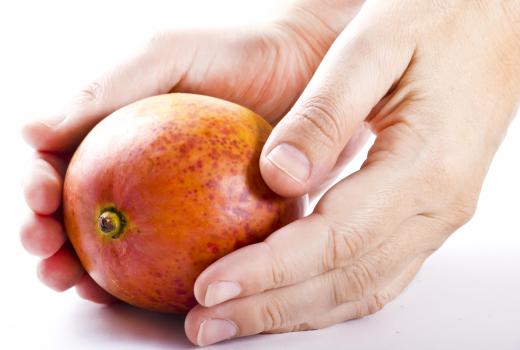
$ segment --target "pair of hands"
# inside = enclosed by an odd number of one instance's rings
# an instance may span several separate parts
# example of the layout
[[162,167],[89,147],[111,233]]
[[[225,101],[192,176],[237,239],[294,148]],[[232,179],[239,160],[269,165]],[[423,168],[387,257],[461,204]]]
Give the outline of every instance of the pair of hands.
[[[520,3],[516,1],[414,0],[322,1],[306,0],[292,4],[287,14],[258,29],[163,33],[152,40],[142,51],[80,92],[61,114],[26,124],[22,135],[38,151],[24,185],[26,201],[33,212],[21,228],[22,242],[28,251],[43,257],[37,272],[44,283],[60,292],[74,286],[82,297],[102,304],[114,301],[84,271],[67,242],[59,213],[62,184],[69,156],[92,127],[113,110],[143,97],[174,91],[191,92],[215,96],[247,106],[276,125],[259,159],[264,180],[276,192],[287,197],[325,191],[312,214],[273,233],[266,241],[243,248],[220,259],[201,273],[195,285],[195,295],[200,305],[191,310],[185,321],[186,334],[193,343],[203,346],[229,338],[265,332],[282,332],[320,328],[378,311],[408,285],[426,258],[443,244],[445,239],[472,216],[487,169],[513,115],[520,96]],[[370,129],[378,136],[361,169],[330,188],[331,182],[366,140]]]

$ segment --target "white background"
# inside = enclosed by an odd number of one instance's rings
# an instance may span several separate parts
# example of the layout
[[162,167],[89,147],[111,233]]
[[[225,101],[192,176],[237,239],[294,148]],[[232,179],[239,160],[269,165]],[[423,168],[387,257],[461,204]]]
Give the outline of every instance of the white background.
[[[37,259],[25,253],[19,243],[18,226],[26,211],[20,189],[23,167],[29,150],[19,138],[19,127],[26,119],[42,116],[59,108],[66,97],[140,44],[159,28],[182,26],[206,26],[249,22],[267,17],[278,5],[276,1],[148,1],[144,2],[114,1],[1,1],[0,6],[0,339],[0,349],[176,349],[191,347],[183,334],[183,318],[146,313],[126,306],[104,307],[81,301],[72,290],[59,295],[40,284],[35,275]],[[473,220],[451,237],[442,249],[431,257],[410,287],[397,299],[376,315],[319,331],[282,335],[261,335],[226,343],[215,348],[286,349],[342,348],[347,349],[520,349],[520,231],[518,227],[520,186],[520,125],[517,119],[497,155],[484,186],[478,211]],[[358,157],[348,169],[352,171],[359,167],[362,157]]]

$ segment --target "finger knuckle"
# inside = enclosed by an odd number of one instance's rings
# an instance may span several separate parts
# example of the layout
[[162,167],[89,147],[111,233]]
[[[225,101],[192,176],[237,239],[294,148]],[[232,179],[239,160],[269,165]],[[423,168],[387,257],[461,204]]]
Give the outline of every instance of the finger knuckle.
[[[359,57],[367,57],[376,56],[375,53],[380,49],[375,41],[372,39],[373,37],[367,33],[368,34],[362,35],[358,35],[351,37],[347,44],[348,48],[353,52],[357,52],[361,54]],[[373,34],[377,34],[374,31]]]
[[[381,45],[381,40],[388,41],[392,41],[392,46],[401,48],[408,51],[411,44],[409,40],[404,40],[396,41],[394,36],[388,35],[388,33],[377,26],[373,26],[366,28],[363,34],[347,37],[345,44],[345,51],[351,53],[355,54],[356,59],[349,61],[349,66],[354,72],[356,69],[365,70],[368,64],[375,71],[385,71],[388,67],[391,58],[384,50],[384,46]],[[399,39],[408,39],[406,32],[400,31]],[[374,77],[376,82],[380,83],[384,83],[384,76]],[[351,96],[357,96],[354,84],[350,87],[352,92]],[[378,37],[378,41],[373,39]]]
[[477,208],[477,200],[471,197],[473,196],[468,196],[456,200],[451,206],[451,214],[452,220],[453,228],[458,228],[462,226],[471,220],[475,213]]
[[295,114],[297,122],[300,122],[306,126],[305,130],[309,133],[313,133],[309,136],[315,140],[317,135],[318,137],[325,146],[330,147],[334,146],[341,142],[343,138],[342,136],[345,130],[344,121],[341,115],[335,106],[335,103],[328,97],[321,95],[309,99],[303,103],[302,107],[297,110]]
[[468,181],[459,187],[459,191],[455,191],[455,194],[452,198],[452,207],[454,208],[453,212],[458,219],[456,223],[459,227],[465,224],[472,219],[476,211],[479,197],[481,184],[473,181]]
[[368,307],[366,302],[362,301],[358,301],[354,303],[354,312],[352,316],[352,319],[358,319],[363,317],[367,315],[368,313]]
[[368,294],[370,287],[373,283],[374,277],[371,271],[365,264],[361,263],[355,263],[347,275],[348,277],[348,281],[351,286],[353,295],[357,298],[360,298]]
[[326,249],[325,255],[325,267],[329,270],[340,268],[346,265],[354,258],[358,256],[360,252],[366,244],[366,237],[370,236],[370,234],[362,231],[360,227],[353,223],[349,223],[348,227],[338,227],[337,225],[329,224],[328,229]]
[[326,258],[325,267],[329,270],[345,266],[356,254],[359,249],[360,244],[359,242],[361,235],[351,231],[350,234],[346,234],[343,230],[339,230],[333,226],[329,224],[327,251],[324,255]]
[[451,213],[446,217],[453,217],[452,221],[455,229],[467,223],[474,215],[476,211],[478,199],[480,191],[480,186],[468,179],[465,180],[461,177],[455,185],[450,196],[447,199],[447,205],[444,207]]
[[332,301],[335,306],[361,299],[367,295],[371,289],[371,287],[375,278],[372,272],[363,263],[357,263],[348,268],[335,270],[337,271],[332,274]]
[[105,89],[105,83],[101,80],[97,80],[99,81],[94,81],[89,84],[79,91],[76,103],[80,104],[86,104],[96,102],[102,99]]
[[390,300],[391,299],[389,293],[383,291],[378,293],[377,293],[368,298],[367,303],[366,309],[368,315],[373,314],[383,309]]
[[349,298],[346,292],[345,283],[345,275],[342,270],[338,270],[332,273],[330,277],[331,279],[330,283],[332,287],[331,290],[331,298],[333,306],[338,306],[344,304]]
[[430,158],[430,163],[425,172],[428,174],[424,176],[434,197],[440,205],[436,208],[450,228],[453,230],[458,228],[468,222],[474,215],[476,210],[480,188],[479,176],[471,177],[466,176],[466,169],[461,169],[457,161],[439,155]]
[[261,314],[264,331],[283,328],[289,326],[287,308],[287,303],[282,300],[278,297],[272,297],[269,301],[262,306],[260,312]]
[[270,269],[270,273],[271,285],[275,287],[275,288],[284,285],[290,278],[288,270],[282,259],[278,258],[277,253],[276,255],[275,250],[271,245],[269,240],[262,242],[266,247],[269,253],[269,259],[271,263]]

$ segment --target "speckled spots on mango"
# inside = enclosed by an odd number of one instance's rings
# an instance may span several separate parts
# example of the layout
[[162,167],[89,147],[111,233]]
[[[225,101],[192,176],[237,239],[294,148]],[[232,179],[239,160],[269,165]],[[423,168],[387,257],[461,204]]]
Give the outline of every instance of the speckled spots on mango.
[[[117,111],[96,126],[79,148],[69,169],[72,175],[66,179],[64,202],[70,202],[65,208],[67,230],[80,259],[94,279],[109,292],[131,304],[156,311],[185,312],[195,305],[193,285],[198,274],[220,257],[245,245],[263,240],[267,235],[301,214],[300,201],[283,199],[271,192],[259,175],[258,161],[261,149],[270,131],[270,126],[256,114],[235,104],[208,97],[185,94],[169,94],[142,100]],[[94,221],[84,217],[95,214],[95,206],[100,203],[112,203],[127,214],[130,224],[123,238],[104,245],[88,233]]]

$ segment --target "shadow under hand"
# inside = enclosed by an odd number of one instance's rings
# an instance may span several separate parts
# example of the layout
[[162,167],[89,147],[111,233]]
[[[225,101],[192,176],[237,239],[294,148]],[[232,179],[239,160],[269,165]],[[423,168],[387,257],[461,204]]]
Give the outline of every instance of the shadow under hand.
[[126,343],[136,346],[142,345],[143,349],[153,347],[173,349],[192,349],[196,347],[189,342],[184,332],[184,316],[156,313],[138,309],[122,302],[111,306],[94,307],[90,304],[75,315],[74,326],[78,336],[88,342],[92,341],[122,345]]

